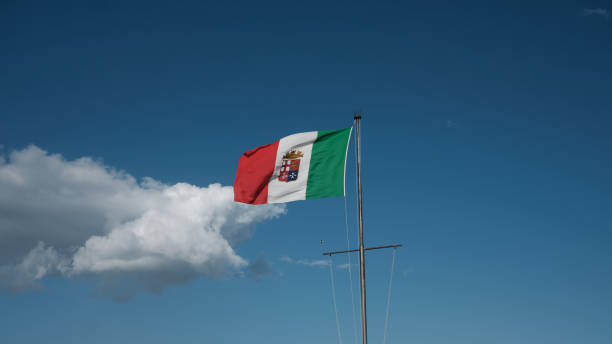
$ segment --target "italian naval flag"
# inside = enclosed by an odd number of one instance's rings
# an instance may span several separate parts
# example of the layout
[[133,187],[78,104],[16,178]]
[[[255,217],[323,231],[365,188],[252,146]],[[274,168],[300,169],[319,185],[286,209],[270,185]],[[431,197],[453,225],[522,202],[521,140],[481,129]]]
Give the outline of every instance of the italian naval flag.
[[273,143],[256,148],[243,154],[239,161],[234,187],[234,201],[251,204],[281,203],[307,199],[334,196],[345,196],[345,166],[349,140],[352,127],[338,130],[316,131],[294,134],[283,138]]

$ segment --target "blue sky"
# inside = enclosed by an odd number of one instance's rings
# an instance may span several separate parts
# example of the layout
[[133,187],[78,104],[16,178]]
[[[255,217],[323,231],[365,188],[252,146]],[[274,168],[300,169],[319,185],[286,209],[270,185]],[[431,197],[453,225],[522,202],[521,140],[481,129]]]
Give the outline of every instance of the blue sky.
[[[612,337],[612,220],[612,163],[610,159],[612,114],[612,6],[608,1],[516,2],[293,3],[148,2],[109,3],[4,1],[0,7],[0,142],[5,163],[13,163],[9,155],[32,144],[69,162],[84,156],[140,179],[148,176],[169,186],[182,182],[204,188],[213,183],[232,186],[240,153],[292,133],[348,127],[354,111],[363,111],[363,167],[365,236],[367,246],[401,242],[393,283],[389,343],[608,343]],[[311,262],[322,258],[320,239],[331,249],[346,248],[343,198],[288,203],[285,214],[254,224],[255,234],[235,249],[248,262],[264,261],[270,272],[256,280],[235,275],[214,279],[203,275],[153,293],[138,289],[130,300],[115,303],[94,278],[51,275],[39,281],[43,289],[19,293],[0,293],[0,341],[8,343],[170,343],[288,343],[337,343],[328,267],[289,263],[283,257]],[[368,299],[371,342],[382,342],[384,311],[392,251],[368,252]],[[354,343],[347,270],[334,268],[344,343]],[[0,219],[7,221],[20,212],[37,216],[0,195]],[[355,190],[347,188],[351,238],[355,237]],[[354,160],[350,151],[348,184],[354,183]],[[47,227],[33,228],[42,236]]]

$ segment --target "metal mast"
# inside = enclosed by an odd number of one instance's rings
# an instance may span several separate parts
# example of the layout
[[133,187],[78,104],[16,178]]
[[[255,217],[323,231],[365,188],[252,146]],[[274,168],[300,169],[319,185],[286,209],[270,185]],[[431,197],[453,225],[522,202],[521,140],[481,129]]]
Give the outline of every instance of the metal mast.
[[362,339],[362,343],[367,344],[367,326],[366,303],[366,289],[365,266],[365,253],[363,233],[362,195],[361,170],[361,153],[360,130],[361,113],[355,113],[354,117],[356,125],[356,143],[357,165],[358,191],[358,202],[359,224],[359,250],[360,272],[361,300]]
[[[331,262],[331,256],[337,254],[349,254],[353,252],[359,251],[360,273],[361,299],[362,340],[362,344],[367,344],[367,332],[366,297],[365,258],[365,251],[370,250],[376,250],[390,248],[394,248],[395,249],[402,246],[402,244],[397,244],[364,248],[363,229],[362,198],[361,167],[361,151],[360,128],[361,113],[355,113],[354,117],[355,121],[356,135],[357,172],[358,186],[358,203],[359,225],[359,249],[350,249],[338,251],[323,252],[322,254],[330,257],[330,264]],[[332,293],[334,293],[333,286],[332,288]],[[332,276],[332,284],[333,282],[333,274]]]

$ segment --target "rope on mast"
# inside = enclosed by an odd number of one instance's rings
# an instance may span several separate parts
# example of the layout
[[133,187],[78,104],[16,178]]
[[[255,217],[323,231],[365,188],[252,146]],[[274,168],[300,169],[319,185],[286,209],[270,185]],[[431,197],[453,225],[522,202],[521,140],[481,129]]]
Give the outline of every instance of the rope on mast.
[[[349,275],[350,294],[351,298],[353,330],[353,335],[354,343],[357,344],[358,337],[356,323],[356,317],[354,297],[353,283],[352,272],[351,255],[350,252],[347,256],[348,271]],[[347,200],[346,193],[344,199],[344,206],[345,224],[346,234],[347,250],[351,250],[349,229],[348,221]]]
[[[350,252],[347,256],[347,262],[349,278],[350,292],[351,299],[352,313],[353,331],[354,343],[357,344],[357,336],[356,317],[354,297],[352,270],[351,256]],[[345,218],[346,232],[347,250],[350,250],[351,245],[350,247],[349,231],[347,210],[346,197],[345,198]]]
[[386,344],[387,338],[388,329],[388,325],[390,310],[391,291],[392,287],[392,282],[395,262],[396,258],[396,254],[397,248],[393,248],[393,252],[391,268],[389,283],[388,294],[387,300],[386,311],[384,327],[383,344]]
[[[354,169],[355,177],[355,181],[354,185],[355,189],[355,195],[358,196],[359,186],[358,174],[359,174],[358,158],[357,145],[356,147],[357,141],[357,132],[355,132],[355,147],[354,151],[355,171]],[[357,230],[355,234],[356,236],[355,240],[358,244],[359,242],[359,234]],[[359,220],[358,214],[355,214],[355,219],[357,224]],[[356,124],[356,119],[354,119],[353,124],[353,128]],[[355,335],[355,339],[357,339],[357,335]],[[352,285],[351,283],[351,287],[352,289]],[[347,254],[350,255],[350,253]],[[362,340],[363,342],[363,337]]]
[[[357,163],[358,157],[356,143],[357,137],[357,133],[355,132],[354,140],[355,144],[354,155],[355,167],[354,172],[355,176],[354,181],[355,179],[354,187],[355,197],[357,197],[359,188],[358,171],[358,167]],[[359,244],[359,232],[357,229],[355,232],[355,242]],[[356,210],[355,214],[355,218],[354,219],[358,225],[359,221],[358,213]],[[353,126],[357,125],[356,124],[356,120],[353,121]]]
[[336,300],[335,287],[333,269],[333,265],[332,258],[330,255],[329,258],[330,276],[332,291],[332,295],[333,303],[335,314],[337,328],[338,340],[339,344],[342,344],[341,332],[338,313],[337,309]]

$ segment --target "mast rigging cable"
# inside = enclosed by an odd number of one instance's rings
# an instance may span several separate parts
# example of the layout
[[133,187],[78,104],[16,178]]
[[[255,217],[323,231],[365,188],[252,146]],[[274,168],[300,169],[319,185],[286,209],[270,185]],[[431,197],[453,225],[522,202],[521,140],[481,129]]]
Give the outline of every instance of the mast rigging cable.
[[334,279],[333,268],[333,264],[331,255],[330,254],[329,259],[330,275],[332,291],[332,296],[334,309],[335,313],[337,329],[338,339],[339,344],[342,344],[341,332],[340,327],[339,319],[336,302],[335,286]]
[[391,268],[389,283],[386,310],[383,339],[383,344],[386,344],[387,338],[388,328],[388,324],[390,312],[390,306],[391,294],[393,275],[395,262],[396,258],[396,254],[397,248],[393,248],[393,252]]

